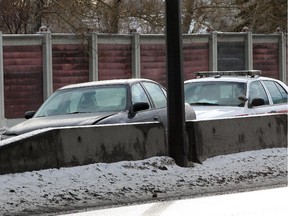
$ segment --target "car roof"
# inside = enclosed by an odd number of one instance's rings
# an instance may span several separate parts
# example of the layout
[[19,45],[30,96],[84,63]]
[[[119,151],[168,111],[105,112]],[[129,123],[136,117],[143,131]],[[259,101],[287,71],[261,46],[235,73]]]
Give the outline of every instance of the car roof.
[[187,80],[186,79],[185,83],[194,82],[198,82],[215,81],[225,81],[243,82],[247,82],[257,80],[268,80],[279,81],[279,80],[267,77],[257,76],[259,77],[255,77],[237,76],[222,76],[220,77],[208,77],[198,78]]
[[119,85],[123,84],[127,84],[129,85],[136,82],[146,81],[151,82],[155,82],[151,80],[142,78],[133,78],[129,79],[118,79],[108,80],[94,81],[81,83],[75,84],[71,84],[63,87],[57,90],[71,89],[74,88],[78,88],[94,86],[107,85],[115,85],[119,84]]
[[[207,82],[212,81],[219,82],[217,81],[230,82],[248,82],[258,80],[267,80],[280,81],[275,79],[267,77],[260,76],[261,72],[257,71],[249,70],[251,71],[226,71],[198,72],[195,73],[197,77],[194,79],[186,80],[185,83],[196,82]],[[252,73],[255,72],[255,74]]]
[[[233,81],[240,82],[247,82],[247,78],[245,77],[238,77],[226,76],[222,76],[220,77],[208,77],[198,78],[187,80],[186,79],[185,83],[194,82],[203,82],[214,81],[212,82],[217,81],[215,82],[220,81],[229,82]],[[259,79],[257,78],[253,78],[253,80]]]

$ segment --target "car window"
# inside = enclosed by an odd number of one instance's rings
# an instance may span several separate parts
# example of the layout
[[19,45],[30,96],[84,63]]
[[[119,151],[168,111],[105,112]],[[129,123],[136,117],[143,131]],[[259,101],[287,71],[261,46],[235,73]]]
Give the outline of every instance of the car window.
[[71,96],[71,92],[64,90],[66,91],[57,91],[50,96],[46,102],[42,105],[34,116],[36,117],[45,116],[59,115],[66,114],[70,112],[70,108],[71,100],[70,101]]
[[287,103],[287,93],[283,87],[281,85],[274,81],[264,81],[264,83],[268,89],[272,98],[273,102],[273,104]]
[[141,83],[135,83],[137,84],[133,84],[131,88],[132,99],[132,103],[134,104],[138,102],[145,102],[149,103],[149,107],[151,107],[151,105],[147,96],[143,88],[140,84]]
[[163,108],[167,106],[167,100],[165,94],[160,86],[154,83],[150,82],[143,82],[144,87],[146,88],[155,105],[156,108]]
[[194,105],[208,105],[231,106],[244,106],[244,102],[239,99],[239,96],[246,96],[246,84],[241,82],[224,82],[218,81],[220,82],[196,82],[186,83],[184,87],[185,102]]
[[255,81],[250,84],[249,93],[249,103],[251,103],[253,99],[258,98],[262,98],[264,100],[264,104],[266,105],[269,104],[268,96],[267,95],[264,88],[260,82],[259,81]]
[[44,116],[59,115],[75,113],[90,112],[120,111],[126,109],[127,97],[127,88],[122,85],[117,86],[102,86],[82,88],[64,90],[55,92],[47,101],[43,104],[35,115],[35,117]]
[[126,106],[127,97],[126,96],[126,88],[123,86],[114,86],[116,87],[108,86],[107,87],[99,88],[97,88],[96,93],[96,99],[97,107],[98,105],[100,111],[118,111],[123,110]]
[[51,110],[51,111],[57,109],[58,109],[59,113],[60,112],[60,108],[65,106],[64,105],[64,104],[69,102],[66,101],[69,101],[65,98],[67,98],[67,95],[66,94],[60,95],[62,94],[56,94],[53,101],[52,99],[49,104],[49,106]]

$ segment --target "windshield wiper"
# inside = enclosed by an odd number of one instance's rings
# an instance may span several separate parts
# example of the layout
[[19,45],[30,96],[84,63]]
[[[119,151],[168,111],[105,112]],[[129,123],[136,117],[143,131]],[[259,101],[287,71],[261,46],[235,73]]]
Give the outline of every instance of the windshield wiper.
[[49,115],[38,115],[40,116],[35,116],[35,118],[47,117]]
[[190,103],[190,105],[198,105],[211,106],[219,106],[219,104],[206,102],[199,102],[195,103]]
[[80,111],[82,112],[78,111],[74,111],[76,112],[70,112],[65,114],[73,114],[86,113],[90,113],[92,112],[88,112]]

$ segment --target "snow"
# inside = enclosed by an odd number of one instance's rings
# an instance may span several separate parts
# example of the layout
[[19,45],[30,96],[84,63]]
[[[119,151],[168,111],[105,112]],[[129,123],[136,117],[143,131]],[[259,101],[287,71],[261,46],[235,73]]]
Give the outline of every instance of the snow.
[[124,205],[130,203],[139,203],[188,197],[197,197],[209,194],[219,194],[244,190],[250,190],[265,187],[287,186],[287,148],[274,148],[219,156],[207,159],[202,164],[190,163],[188,167],[178,167],[171,157],[154,157],[138,161],[123,161],[115,163],[97,163],[84,166],[36,171],[12,174],[0,175],[0,215],[56,215],[68,211],[74,212],[80,209],[101,208],[113,205]]
[[[56,129],[54,128],[43,128],[45,129],[40,129],[25,133],[8,139],[2,140],[0,140],[0,147],[11,143],[14,142],[24,139],[29,137],[34,136],[41,133],[46,132],[50,130]],[[66,127],[61,127],[64,128]],[[1,132],[0,135],[1,137]],[[4,130],[3,131],[4,133]]]

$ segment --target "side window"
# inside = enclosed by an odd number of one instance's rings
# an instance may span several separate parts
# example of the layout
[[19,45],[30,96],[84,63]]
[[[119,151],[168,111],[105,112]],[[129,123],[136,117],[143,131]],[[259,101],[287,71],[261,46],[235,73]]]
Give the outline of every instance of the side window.
[[269,104],[268,96],[267,95],[264,88],[260,82],[256,81],[250,84],[249,93],[249,103],[251,103],[253,99],[257,98],[261,98],[264,99],[264,103],[265,105]]
[[70,107],[70,112],[72,113],[77,111],[79,103],[81,98],[82,92],[78,92],[76,91],[72,93],[70,99],[71,100]]
[[154,103],[156,108],[162,108],[167,106],[167,100],[165,94],[160,86],[154,83],[148,82],[143,82],[144,87],[146,88]]
[[151,108],[151,103],[150,105],[149,100],[144,90],[140,84],[138,82],[137,84],[133,84],[133,85],[131,89],[132,99],[132,103],[134,104],[138,102],[145,102],[149,103],[149,104]]
[[264,83],[268,89],[272,98],[273,102],[273,104],[286,103],[287,103],[287,93],[281,85],[276,82],[272,81],[264,81]]

